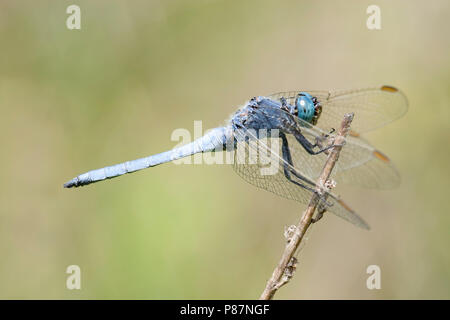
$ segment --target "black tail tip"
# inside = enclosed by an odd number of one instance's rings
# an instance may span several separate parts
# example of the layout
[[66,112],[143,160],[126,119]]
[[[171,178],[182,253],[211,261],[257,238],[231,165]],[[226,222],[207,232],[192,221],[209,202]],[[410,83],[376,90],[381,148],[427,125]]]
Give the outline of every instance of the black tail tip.
[[64,188],[68,188],[77,187],[78,185],[78,181],[77,179],[73,179],[69,181],[64,184],[63,185]]

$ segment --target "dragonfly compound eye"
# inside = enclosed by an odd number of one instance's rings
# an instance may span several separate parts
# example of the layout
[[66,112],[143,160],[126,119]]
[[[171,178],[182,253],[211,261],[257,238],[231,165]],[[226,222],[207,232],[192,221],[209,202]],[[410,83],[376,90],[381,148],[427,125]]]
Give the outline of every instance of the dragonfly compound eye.
[[305,92],[300,92],[297,96],[295,103],[295,106],[298,111],[298,117],[305,121],[310,122],[312,121],[315,113],[315,104],[313,101],[313,97],[309,94]]

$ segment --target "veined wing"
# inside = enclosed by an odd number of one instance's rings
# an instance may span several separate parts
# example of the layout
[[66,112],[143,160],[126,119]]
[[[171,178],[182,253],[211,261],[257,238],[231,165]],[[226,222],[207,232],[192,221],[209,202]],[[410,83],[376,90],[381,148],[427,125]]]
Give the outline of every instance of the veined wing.
[[[282,155],[276,145],[279,143],[279,138],[269,138],[265,141],[256,136],[251,132],[244,132],[239,130],[235,132],[237,143],[234,159],[234,169],[238,175],[251,184],[259,188],[269,191],[282,197],[300,202],[304,204],[308,204],[314,191],[315,183],[308,177],[304,175],[295,167],[284,160]],[[369,229],[367,223],[361,218],[348,206],[334,194],[328,193],[327,201],[332,206],[326,206],[327,210],[355,225],[365,229]],[[286,178],[286,171],[290,174],[291,181]],[[245,140],[249,136],[253,138],[249,140]]]
[[[343,183],[362,186],[369,188],[378,188],[382,189],[395,187],[399,184],[400,180],[399,174],[389,158],[375,148],[353,131],[350,132],[353,133],[346,138],[346,145],[341,151],[339,159],[334,168],[332,177],[339,183]],[[303,175],[308,177],[314,181],[319,177],[327,158],[327,152],[315,155],[310,155],[296,139],[293,135],[287,134],[286,137],[288,141],[292,156],[293,166]],[[282,109],[281,112],[286,114],[297,123],[298,130],[312,143],[318,141],[322,149],[333,142],[335,135],[326,132],[317,127],[312,125],[297,117],[293,116]],[[272,117],[281,113],[279,109],[275,112],[271,112],[270,107],[265,107],[267,110],[266,117]],[[342,120],[341,118],[338,125]]]
[[401,178],[395,166],[387,156],[375,148],[367,141],[351,130],[348,140],[353,140],[358,143],[370,152],[371,156],[370,160],[359,166],[354,167],[350,170],[337,170],[332,173],[332,178],[339,182],[350,185],[356,185],[368,188],[387,189],[396,187],[400,184]]
[[346,113],[355,112],[355,118],[352,124],[352,128],[356,131],[363,133],[383,126],[394,120],[399,118],[405,114],[408,108],[408,102],[406,96],[399,90],[391,86],[384,85],[375,87],[360,89],[328,91],[314,91],[302,90],[276,93],[267,97],[277,101],[283,96],[289,104],[294,104],[296,96],[300,92],[307,92],[316,97],[322,106],[322,112],[316,125],[325,130],[337,127]]
[[[386,189],[393,188],[399,185],[400,181],[400,176],[396,168],[389,158],[380,151],[375,148],[367,141],[352,131],[353,134],[347,137],[345,148],[342,149],[339,159],[332,174],[332,178],[341,183],[369,188]],[[293,160],[296,167],[302,167],[313,180],[319,177],[327,157],[327,152],[320,154],[311,156],[291,135],[287,135],[291,150],[294,155]],[[303,135],[313,141],[317,138],[318,128],[302,128]],[[334,135],[330,135],[322,147],[330,145],[333,140]]]

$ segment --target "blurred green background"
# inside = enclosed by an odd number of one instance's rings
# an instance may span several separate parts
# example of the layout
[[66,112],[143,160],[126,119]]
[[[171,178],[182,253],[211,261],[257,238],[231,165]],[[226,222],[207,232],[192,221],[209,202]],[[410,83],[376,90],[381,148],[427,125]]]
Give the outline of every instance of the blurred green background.
[[[290,284],[277,292],[277,299],[355,298],[366,299],[450,298],[449,176],[450,82],[449,1],[206,1],[0,1],[0,298],[78,299],[83,298],[215,299],[222,298],[251,299],[259,297],[284,247],[283,228],[298,221],[303,206],[250,186],[225,166],[168,164],[84,188],[63,190],[62,183],[85,171],[164,151],[178,144],[169,138],[176,127],[193,131],[193,120],[202,120],[204,130],[222,124],[237,107],[251,97],[285,90],[351,88],[383,84],[398,86],[407,95],[410,105],[406,116],[367,137],[394,160],[403,177],[400,189],[384,191],[341,188],[340,194],[370,223],[372,231],[363,231],[330,214],[316,225],[300,257],[299,269]],[[366,28],[366,7],[372,3],[381,7],[382,30],[372,32]],[[66,267],[73,264],[81,266],[82,290],[66,290]],[[66,29],[66,7],[75,3],[81,7],[81,30]],[[373,264],[381,266],[381,290],[366,289],[366,267]]]

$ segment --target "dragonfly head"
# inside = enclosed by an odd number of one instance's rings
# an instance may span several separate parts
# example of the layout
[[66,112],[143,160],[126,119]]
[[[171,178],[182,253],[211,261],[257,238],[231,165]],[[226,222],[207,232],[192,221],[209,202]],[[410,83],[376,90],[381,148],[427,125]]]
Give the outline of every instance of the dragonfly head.
[[295,101],[295,105],[291,109],[291,113],[296,115],[303,120],[309,123],[316,124],[321,112],[321,106],[316,97],[312,97],[309,93],[304,92],[300,92],[297,96]]

